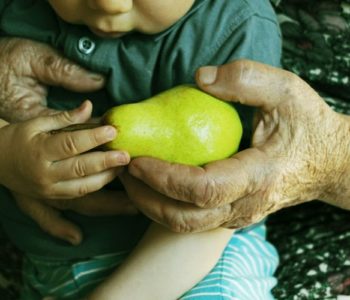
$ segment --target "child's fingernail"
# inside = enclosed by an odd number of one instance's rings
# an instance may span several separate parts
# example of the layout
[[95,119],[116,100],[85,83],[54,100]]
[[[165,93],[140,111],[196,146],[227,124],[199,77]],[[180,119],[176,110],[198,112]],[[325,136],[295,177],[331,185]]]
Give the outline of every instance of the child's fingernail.
[[90,78],[95,81],[100,82],[104,80],[104,77],[102,75],[95,73],[89,73]]
[[73,245],[76,246],[80,244],[81,240],[78,236],[70,235],[66,237],[69,242]]
[[116,136],[116,129],[110,126],[107,126],[105,129],[105,133],[107,138],[110,139],[114,139]]
[[126,164],[130,162],[130,158],[128,154],[124,152],[118,152],[114,154],[115,156],[115,158],[119,163]]
[[217,74],[217,67],[213,66],[206,66],[208,67],[203,67],[199,69],[199,80],[202,84],[207,85],[213,84],[216,80]]

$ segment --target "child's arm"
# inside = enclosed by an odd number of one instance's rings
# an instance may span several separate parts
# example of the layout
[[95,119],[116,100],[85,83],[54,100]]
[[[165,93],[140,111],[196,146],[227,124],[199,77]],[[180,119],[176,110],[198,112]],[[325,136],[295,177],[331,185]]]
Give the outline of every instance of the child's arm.
[[215,265],[220,257],[222,252],[232,235],[233,231],[228,229],[220,228],[210,231],[198,233],[175,233],[158,224],[153,223],[137,247],[128,258],[115,272],[111,277],[97,288],[87,299],[91,300],[128,299],[149,300],[160,299],[164,300],[171,299],[176,299],[190,289],[204,277]]

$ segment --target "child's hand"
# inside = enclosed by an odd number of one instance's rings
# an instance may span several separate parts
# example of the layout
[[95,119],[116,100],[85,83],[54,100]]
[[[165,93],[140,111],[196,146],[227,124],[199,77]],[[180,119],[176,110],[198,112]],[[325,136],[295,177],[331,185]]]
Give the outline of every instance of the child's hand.
[[46,232],[53,236],[66,241],[74,245],[80,244],[83,238],[82,233],[79,227],[66,219],[61,215],[60,210],[71,210],[81,214],[90,216],[117,215],[130,215],[138,213],[136,209],[123,191],[101,190],[76,199],[54,200],[41,200],[14,193],[13,194],[16,200],[18,206],[24,213],[30,217]]
[[102,126],[94,129],[52,134],[51,131],[60,129],[73,124],[85,122],[90,118],[92,107],[90,102],[86,101],[77,109],[50,116],[40,117],[21,123],[8,125],[0,129],[0,183],[4,185],[11,190],[28,196],[40,199],[58,199],[77,198],[100,189],[115,178],[121,170],[116,167],[127,165],[130,159],[127,153],[120,151],[110,151],[106,152],[100,151],[86,152],[113,139],[116,135],[116,129],[110,126]]

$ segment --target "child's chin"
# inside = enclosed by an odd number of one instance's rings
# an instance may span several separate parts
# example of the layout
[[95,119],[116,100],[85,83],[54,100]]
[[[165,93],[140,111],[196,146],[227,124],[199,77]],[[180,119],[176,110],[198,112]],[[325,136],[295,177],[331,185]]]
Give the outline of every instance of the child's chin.
[[90,30],[96,35],[102,38],[119,38],[129,33],[130,32],[107,32],[99,30],[100,29],[92,28],[90,26]]

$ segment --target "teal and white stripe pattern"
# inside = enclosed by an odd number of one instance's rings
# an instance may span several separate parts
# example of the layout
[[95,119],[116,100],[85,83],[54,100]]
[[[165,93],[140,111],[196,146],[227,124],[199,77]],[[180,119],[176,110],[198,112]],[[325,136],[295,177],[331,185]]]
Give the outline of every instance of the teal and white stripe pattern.
[[274,299],[271,292],[272,288],[277,284],[277,279],[273,276],[278,264],[278,254],[274,247],[265,240],[266,231],[265,224],[261,225],[235,233],[226,247],[219,261],[209,274],[193,288],[180,298],[182,300],[249,300],[269,300]]
[[[278,264],[278,257],[275,248],[265,240],[265,224],[235,233],[226,247],[219,261],[209,274],[193,288],[182,296],[180,300],[221,300],[225,299],[236,300],[267,300],[274,299],[271,293],[272,288],[276,285],[276,280],[273,276]],[[107,277],[127,256],[127,252],[114,253],[116,254],[98,256],[87,261],[79,262],[48,261],[32,256],[27,257],[24,266],[24,287],[22,295],[22,300],[41,300],[47,296],[51,296],[55,299],[77,300],[83,297]]]
[[23,269],[23,281],[24,283],[21,296],[21,300],[41,300],[45,297],[51,297],[56,300],[66,299],[69,300],[77,300],[82,298],[111,274],[122,262],[128,255],[128,251],[118,252],[118,253],[96,256],[91,259],[83,261],[58,261],[48,260],[32,255],[28,255],[24,258]]

